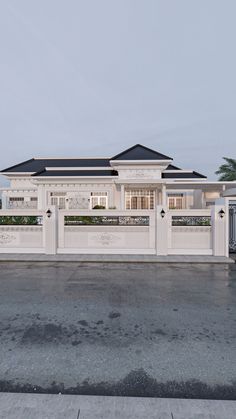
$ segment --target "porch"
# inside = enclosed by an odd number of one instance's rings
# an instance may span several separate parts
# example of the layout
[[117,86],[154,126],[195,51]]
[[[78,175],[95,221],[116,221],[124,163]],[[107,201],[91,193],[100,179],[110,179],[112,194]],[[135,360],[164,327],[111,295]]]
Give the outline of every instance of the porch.
[[173,210],[198,209],[206,209],[212,207],[217,199],[224,195],[231,186],[231,182],[227,187],[224,182],[170,181],[157,181],[148,182],[140,179],[137,181],[126,180],[115,181],[108,183],[87,184],[89,183],[60,184],[48,185],[50,184],[37,185],[36,189],[22,188],[13,189],[11,188],[2,188],[2,210],[31,210],[33,209],[44,210],[49,206],[54,205],[60,210],[82,210],[91,211],[98,208],[107,210],[111,209],[124,210],[154,210],[158,204]]

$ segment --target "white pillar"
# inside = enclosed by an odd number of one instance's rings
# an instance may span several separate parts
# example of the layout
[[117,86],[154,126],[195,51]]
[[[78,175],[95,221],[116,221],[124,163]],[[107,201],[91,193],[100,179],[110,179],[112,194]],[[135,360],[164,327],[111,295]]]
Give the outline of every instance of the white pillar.
[[164,184],[162,184],[162,205],[166,207],[167,207],[167,198],[166,189],[166,185]]
[[157,209],[156,216],[156,254],[159,255],[167,255],[168,253],[168,236],[169,220],[168,211],[167,207],[163,205],[163,206],[158,205],[156,208]]
[[2,201],[2,209],[7,209],[7,194],[5,190],[4,192],[3,190],[1,199]]
[[159,205],[160,201],[160,195],[159,197],[160,193],[158,192],[160,192],[158,188],[156,188],[155,191],[155,196],[156,194],[155,201],[155,206]]
[[[211,219],[212,221],[212,238],[213,256],[229,256],[228,229],[228,206],[225,199],[220,198],[215,201],[215,206],[212,207]],[[225,213],[221,213],[222,210]]]
[[38,209],[43,210],[45,210],[47,202],[46,204],[46,193],[45,186],[43,185],[38,185]]
[[[44,222],[44,237],[45,253],[48,254],[55,254],[57,253],[57,249],[58,231],[57,233],[58,227],[58,210],[56,206],[48,206],[45,211]],[[47,211],[51,211],[51,214],[47,213]]]
[[193,209],[202,209],[203,207],[203,194],[202,190],[198,189],[196,189],[195,191],[194,189],[193,200]]
[[125,208],[125,189],[123,183],[121,186],[121,193],[120,202],[121,210],[124,210]]

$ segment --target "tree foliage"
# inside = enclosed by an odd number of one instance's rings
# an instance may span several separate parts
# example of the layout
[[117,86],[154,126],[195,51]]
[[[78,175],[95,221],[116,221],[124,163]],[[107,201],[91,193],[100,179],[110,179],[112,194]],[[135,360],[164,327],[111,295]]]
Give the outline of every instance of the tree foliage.
[[215,173],[218,175],[220,175],[219,178],[220,181],[235,181],[236,179],[236,159],[229,158],[227,157],[222,158],[224,159],[226,163],[222,164],[219,168]]

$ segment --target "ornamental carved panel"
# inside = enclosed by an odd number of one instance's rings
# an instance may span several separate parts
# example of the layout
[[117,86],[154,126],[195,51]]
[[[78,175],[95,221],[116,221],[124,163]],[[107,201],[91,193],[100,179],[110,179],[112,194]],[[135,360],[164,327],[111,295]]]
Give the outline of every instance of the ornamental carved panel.
[[4,232],[0,233],[0,245],[6,245],[11,243],[15,241],[16,241],[16,237],[15,235]]
[[122,170],[123,169],[119,170],[119,178],[126,179],[160,179],[161,175],[161,174],[160,170],[154,169],[126,169]]
[[94,244],[98,244],[103,246],[106,247],[114,245],[120,241],[121,239],[120,237],[114,234],[107,232],[102,232],[104,233],[99,233],[90,237],[90,240],[94,242]]

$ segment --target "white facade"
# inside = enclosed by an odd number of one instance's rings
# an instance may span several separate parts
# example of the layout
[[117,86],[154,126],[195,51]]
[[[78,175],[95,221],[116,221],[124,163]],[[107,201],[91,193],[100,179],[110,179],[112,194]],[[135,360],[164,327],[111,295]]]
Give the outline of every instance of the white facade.
[[[10,180],[10,187],[2,190],[2,207],[0,217],[0,252],[12,252],[21,251],[55,253],[130,253],[153,254],[204,254],[227,255],[227,221],[228,217],[227,200],[220,200],[235,186],[236,182],[208,182],[205,177],[194,171],[180,169],[172,165],[172,159],[139,145],[137,145],[110,159],[33,159],[1,172]],[[20,217],[26,216],[41,217],[42,221],[39,225],[21,225],[9,224],[5,224],[7,217]],[[223,217],[218,214],[220,210],[224,211]],[[223,237],[224,242],[223,247],[219,244]],[[48,210],[52,212],[51,216],[46,215]]]

